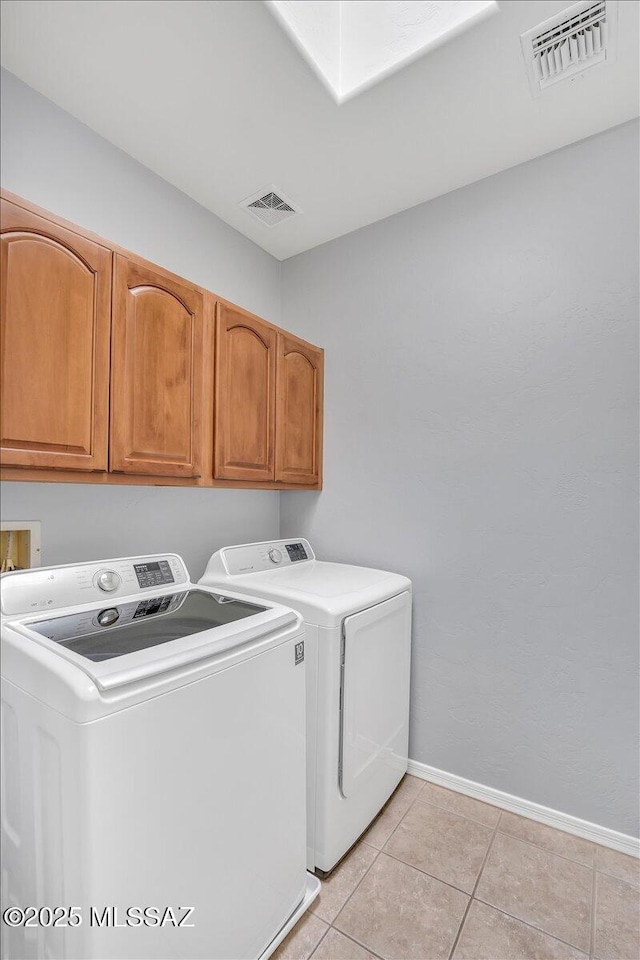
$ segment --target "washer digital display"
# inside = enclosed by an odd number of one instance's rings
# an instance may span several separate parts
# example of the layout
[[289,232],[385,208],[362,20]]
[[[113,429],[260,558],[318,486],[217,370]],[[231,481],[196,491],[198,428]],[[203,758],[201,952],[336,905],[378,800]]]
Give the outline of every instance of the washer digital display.
[[141,601],[138,605],[133,615],[133,619],[156,614],[157,613],[163,613],[168,610],[172,600],[172,595],[169,595]]
[[308,556],[302,543],[295,543],[293,544],[287,544],[286,549],[289,557],[292,562],[304,560],[308,560]]
[[170,568],[170,563],[166,560],[138,564],[134,564],[134,568],[139,586],[145,588],[174,582],[174,577]]

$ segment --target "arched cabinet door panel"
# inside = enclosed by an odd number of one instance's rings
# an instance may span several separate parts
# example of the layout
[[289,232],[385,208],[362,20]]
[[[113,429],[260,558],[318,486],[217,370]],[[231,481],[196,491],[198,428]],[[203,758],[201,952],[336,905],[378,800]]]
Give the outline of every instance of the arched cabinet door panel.
[[276,363],[276,332],[272,327],[252,316],[222,303],[217,303],[216,348],[215,454],[214,475],[216,479],[272,481],[274,477],[275,387]]
[[323,376],[323,350],[287,334],[279,333],[278,338],[277,361],[277,414],[276,470],[275,477],[277,481],[311,486],[320,486],[322,477]]
[[112,347],[111,452],[110,467],[112,471],[148,475],[198,478],[202,471],[202,441],[201,432],[203,369],[203,297],[200,291],[161,272],[157,273],[145,265],[118,255],[115,264]]
[[3,465],[97,471],[107,470],[110,311],[112,255],[111,251],[5,199],[1,203],[1,295],[0,320],[2,369],[0,427]]

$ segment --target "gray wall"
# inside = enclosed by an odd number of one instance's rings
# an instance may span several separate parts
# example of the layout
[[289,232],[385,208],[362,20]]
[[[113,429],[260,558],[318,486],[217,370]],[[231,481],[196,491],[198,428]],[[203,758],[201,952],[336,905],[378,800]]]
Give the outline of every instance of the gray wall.
[[277,536],[281,504],[283,534],[307,534],[323,557],[399,569],[415,581],[415,612],[411,756],[418,760],[623,831],[635,832],[638,716],[635,617],[636,561],[634,511],[637,256],[636,215],[637,125],[627,125],[388,219],[283,264],[284,311],[280,318],[280,264],[208,212],[9,74],[2,72],[3,186],[326,346],[325,490],[322,494],[139,487],[5,483],[3,516],[43,521],[43,563],[54,563],[153,550],[178,550],[198,576],[211,550],[223,544]]
[[4,69],[0,71],[2,130],[1,158],[2,186],[196,283],[278,324],[280,317],[280,263],[241,234]]
[[[2,70],[2,186],[278,323],[280,318],[280,263],[232,228],[10,74]],[[277,537],[279,524],[279,494],[274,491],[218,490],[123,486],[101,488],[83,484],[3,483],[2,518],[42,521],[43,563],[50,564],[169,549],[183,555],[192,574],[199,577],[212,550],[227,543]]]
[[262,491],[139,486],[94,486],[87,484],[47,483],[3,483],[3,519],[42,520],[43,565],[161,552],[178,552],[184,557],[192,577],[200,578],[212,552],[223,545],[276,538],[278,534],[278,492]]
[[326,347],[325,491],[319,495],[286,494],[281,498],[281,533],[307,535],[321,557],[389,568],[407,574],[416,586],[410,755],[416,760],[624,832],[636,833],[638,753],[636,490],[637,387],[637,126],[634,122],[409,210],[283,263],[283,325]]

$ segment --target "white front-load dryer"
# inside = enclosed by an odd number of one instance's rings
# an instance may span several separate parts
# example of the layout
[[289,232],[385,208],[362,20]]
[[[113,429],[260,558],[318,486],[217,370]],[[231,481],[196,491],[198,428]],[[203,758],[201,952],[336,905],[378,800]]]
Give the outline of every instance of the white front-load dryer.
[[368,827],[398,785],[407,769],[411,627],[411,581],[402,575],[346,564],[318,561],[308,541],[300,538],[226,547],[213,554],[200,583],[287,604],[299,612],[304,619],[307,693],[307,867],[322,876],[330,871]]

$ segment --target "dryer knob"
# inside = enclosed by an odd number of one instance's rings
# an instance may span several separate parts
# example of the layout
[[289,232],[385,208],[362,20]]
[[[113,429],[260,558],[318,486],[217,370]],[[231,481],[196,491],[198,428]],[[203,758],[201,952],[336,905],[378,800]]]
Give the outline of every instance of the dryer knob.
[[269,558],[273,563],[277,564],[282,561],[282,554],[280,550],[274,548],[269,550],[268,554]]

